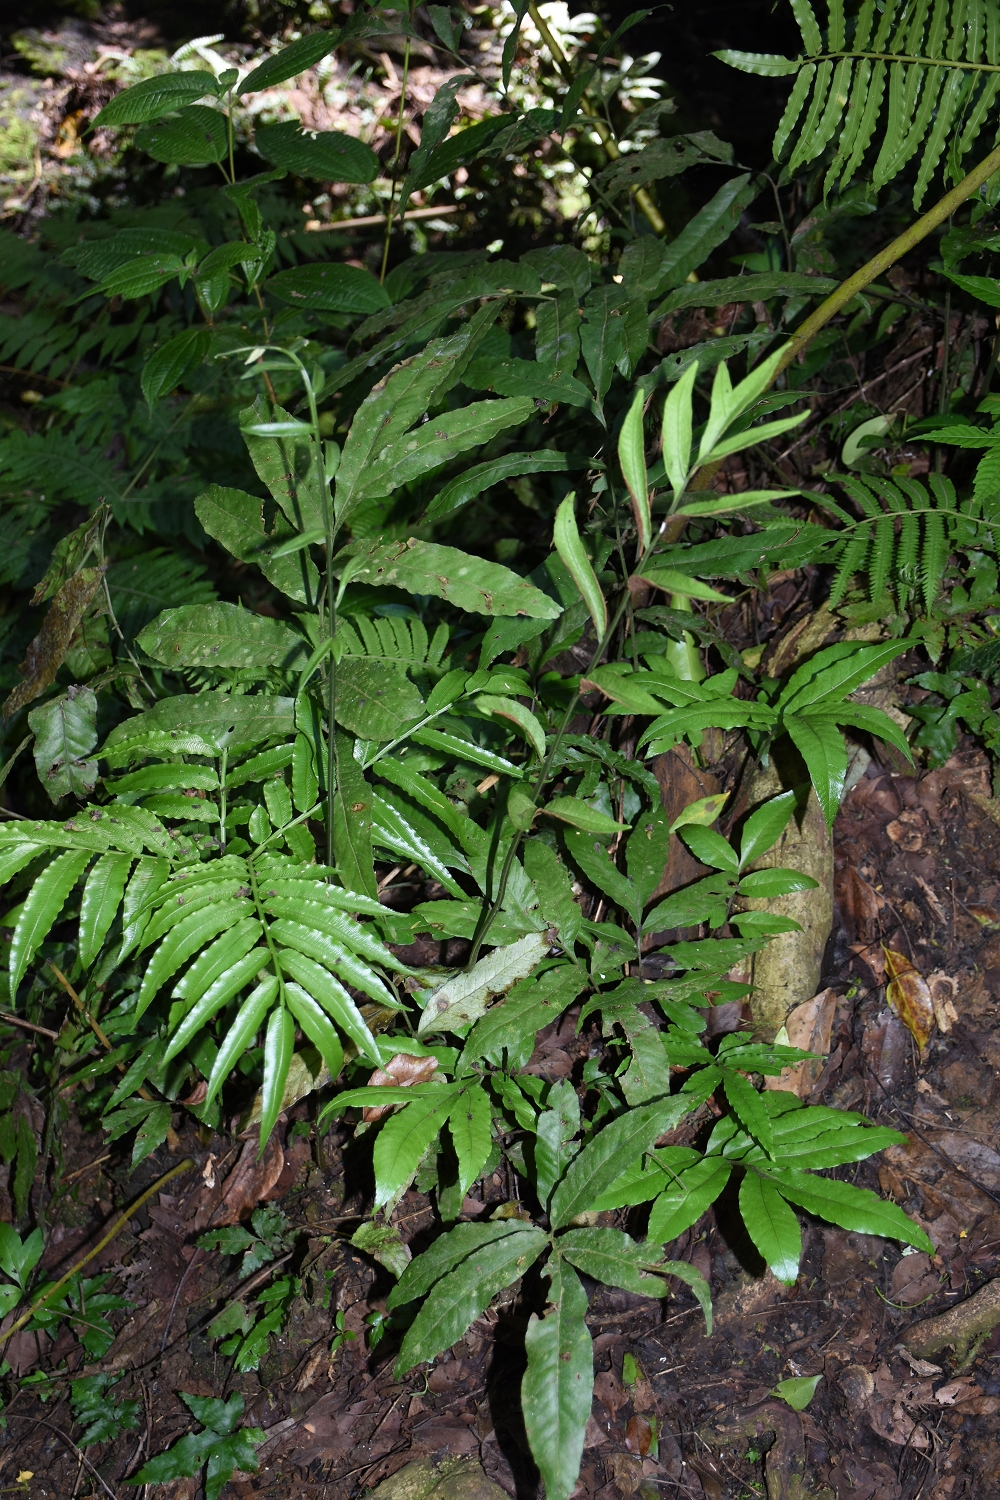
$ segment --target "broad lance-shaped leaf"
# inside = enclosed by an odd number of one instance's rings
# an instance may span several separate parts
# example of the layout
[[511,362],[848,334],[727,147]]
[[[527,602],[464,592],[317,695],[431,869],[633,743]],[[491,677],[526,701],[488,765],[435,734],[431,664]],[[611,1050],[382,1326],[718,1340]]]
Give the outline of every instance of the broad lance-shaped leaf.
[[676,1181],[666,1188],[655,1200],[651,1209],[647,1229],[647,1239],[652,1245],[664,1245],[677,1238],[686,1228],[695,1223],[720,1194],[728,1181],[732,1168],[729,1162],[715,1158],[707,1158],[694,1164],[678,1174]]
[[92,689],[73,685],[65,694],[28,713],[28,725],[35,737],[33,754],[39,777],[51,800],[56,803],[70,792],[81,798],[88,796],[97,784],[97,759],[86,759],[97,745],[97,699]]
[[114,766],[164,753],[169,757],[184,754],[215,756],[225,749],[232,755],[253,749],[271,739],[290,740],[295,734],[294,699],[286,697],[230,695],[227,691],[213,691],[196,694],[181,694],[163,699],[151,709],[119,724],[109,735],[100,754]]
[[11,944],[9,990],[12,1003],[29,964],[59,916],[73,887],[91,859],[91,852],[70,850],[54,859],[38,876],[21,908]]
[[832,1178],[817,1178],[806,1172],[768,1166],[767,1173],[781,1194],[807,1211],[850,1231],[897,1239],[929,1254],[934,1254],[934,1248],[927,1234],[893,1203],[880,1198],[875,1193]]
[[338,723],[360,738],[378,742],[394,740],[423,715],[424,701],[415,685],[391,663],[371,658],[346,657],[338,664],[336,678],[337,689],[336,718]]
[[879,670],[912,647],[910,641],[891,640],[877,645],[860,645],[854,642],[840,642],[817,653],[795,671],[780,695],[777,705],[782,713],[801,715],[811,710],[826,714],[832,712],[842,699],[876,674]]
[[279,1005],[270,1016],[265,1036],[262,1093],[262,1110],[259,1131],[260,1149],[262,1153],[282,1108],[283,1095],[294,1048],[295,1019],[284,1005]]
[[343,526],[364,499],[387,492],[370,488],[372,469],[383,453],[404,438],[404,434],[458,382],[469,359],[498,316],[501,305],[495,301],[477,311],[459,333],[433,340],[417,355],[404,361],[377,383],[356,412],[342,452],[336,480],[335,509],[338,524]]
[[644,408],[644,392],[640,389],[636,393],[620,432],[618,450],[622,473],[631,496],[637,531],[639,552],[645,552],[651,540],[651,525],[644,446],[643,416]]
[[461,1086],[442,1085],[407,1103],[399,1113],[393,1115],[382,1125],[375,1143],[373,1158],[376,1185],[374,1204],[376,1210],[396,1202],[410,1182],[427,1148],[439,1133],[448,1118]]
[[271,667],[289,669],[301,664],[308,652],[308,642],[280,620],[252,613],[235,604],[189,605],[165,611],[137,637],[137,643],[154,660],[169,666],[205,666],[227,668],[258,669],[263,674]]
[[774,1183],[752,1170],[747,1170],[740,1187],[739,1196],[740,1211],[750,1237],[777,1279],[789,1285],[794,1283],[798,1274],[802,1248],[800,1227],[794,1211],[790,1208]]
[[575,494],[571,493],[560,503],[554,523],[553,540],[557,553],[570,574],[588,610],[599,638],[603,638],[608,626],[607,605],[592,565],[584,547],[575,518]]
[[412,538],[407,541],[357,541],[344,550],[336,561],[339,573],[349,556],[352,560],[352,582],[394,587],[422,596],[433,595],[467,611],[488,615],[520,615],[553,620],[563,611],[551,598],[507,568],[450,548]]
[[439,1281],[473,1253],[498,1240],[523,1232],[523,1222],[518,1220],[501,1220],[493,1222],[462,1223],[439,1237],[421,1254],[413,1259],[389,1293],[386,1304],[388,1310],[392,1310],[425,1295],[435,1283]]
[[548,951],[548,939],[545,933],[530,933],[509,946],[497,949],[477,962],[471,971],[457,975],[436,991],[425,1008],[418,1025],[418,1036],[441,1031],[462,1031],[482,1016],[491,996],[504,993],[531,973]]
[[521,1404],[531,1453],[544,1481],[546,1500],[567,1500],[577,1486],[586,1430],[593,1397],[593,1349],[585,1318],[589,1301],[577,1274],[556,1255],[546,1269],[549,1280],[548,1304],[543,1319],[532,1313],[525,1336],[527,1366],[521,1385]]
[[318,591],[318,574],[306,552],[272,557],[271,550],[290,538],[287,529],[268,534],[265,528],[263,510],[264,502],[240,490],[213,484],[195,499],[195,511],[205,531],[241,562],[257,565],[269,582],[290,598],[301,603],[314,604]]
[[557,1228],[564,1226],[579,1214],[588,1210],[593,1200],[601,1195],[628,1166],[651,1148],[657,1138],[671,1129],[694,1105],[692,1097],[679,1095],[670,1099],[658,1101],[631,1109],[599,1130],[573,1161],[553,1194],[550,1210],[551,1223]]
[[843,735],[832,717],[786,715],[784,727],[804,760],[828,825],[832,828],[843,796],[848,761],[847,750]]
[[507,719],[517,727],[532,746],[541,762],[545,758],[545,731],[536,716],[516,698],[491,695],[482,695],[475,700],[477,709],[491,715]]
[[454,1345],[489,1304],[494,1295],[522,1276],[548,1246],[549,1238],[543,1230],[522,1224],[517,1231],[481,1247],[465,1258],[433,1287],[405,1336],[395,1368],[397,1380],[417,1364],[434,1359],[438,1354]]
[[[606,1284],[650,1297],[664,1297],[669,1293],[666,1285],[647,1270],[651,1263],[651,1246],[638,1244],[628,1235],[614,1228],[586,1228],[570,1230],[558,1239],[559,1253],[585,1274]],[[655,1249],[652,1254],[652,1264],[660,1258]]]
[[140,123],[157,118],[207,95],[217,96],[218,90],[214,76],[210,72],[200,69],[168,74],[142,81],[116,95],[93,119],[91,129]]
[[[163,1057],[164,1063],[168,1062],[193,1040],[222,1008],[258,976],[266,961],[264,951],[251,947],[248,951],[231,961],[224,972],[217,977],[193,1003],[170,1040]],[[252,918],[232,929],[239,939],[233,946],[237,953],[249,937],[252,942],[261,932],[260,924]],[[216,941],[224,943],[231,936],[227,933],[224,938]],[[239,932],[249,926],[249,931]]]
[[215,1096],[258,1031],[278,992],[278,979],[272,975],[267,975],[257,986],[241,1007],[222,1043],[207,1083],[206,1106],[211,1103]]
[[585,467],[591,462],[582,455],[564,454],[544,449],[536,452],[506,454],[501,457],[489,460],[465,471],[447,484],[432,500],[424,516],[425,522],[438,521],[453,514],[492,486],[506,479],[541,472],[564,472],[573,468]]
[[463,1199],[479,1177],[492,1149],[492,1111],[488,1095],[478,1083],[463,1092],[449,1115],[449,1129],[458,1160],[459,1171],[458,1188]]
[[270,88],[311,68],[336,47],[340,39],[341,33],[339,27],[330,30],[307,33],[258,65],[241,81],[235,95],[240,98],[248,94]]

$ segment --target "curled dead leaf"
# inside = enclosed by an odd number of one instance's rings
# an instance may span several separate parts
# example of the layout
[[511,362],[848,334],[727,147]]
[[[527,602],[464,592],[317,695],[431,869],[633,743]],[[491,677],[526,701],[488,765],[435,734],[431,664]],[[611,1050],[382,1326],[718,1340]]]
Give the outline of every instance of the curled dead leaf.
[[76,632],[102,584],[107,564],[82,568],[66,581],[54,596],[39,632],[29,645],[20,667],[24,680],[12,690],[2,707],[3,718],[8,719],[21,708],[37,699],[52,683],[69,650]]
[[935,1020],[934,1006],[928,983],[906,956],[883,946],[887,983],[886,998],[889,1005],[910,1032],[922,1053],[929,1039]]
[[922,849],[926,824],[922,813],[912,809],[904,809],[897,818],[887,824],[885,831],[889,839],[905,852],[917,852]]
[[[377,1087],[393,1086],[404,1087],[429,1081],[437,1069],[438,1059],[433,1056],[417,1056],[406,1053],[398,1053],[390,1060],[384,1069],[375,1069],[368,1080],[368,1086]],[[391,1105],[364,1107],[362,1117],[364,1122],[371,1123],[379,1120],[390,1111]]]
[[929,976],[927,981],[933,1007],[935,1020],[939,1030],[944,1034],[949,1033],[953,1024],[959,1019],[954,1001],[957,995],[957,980],[939,970]]

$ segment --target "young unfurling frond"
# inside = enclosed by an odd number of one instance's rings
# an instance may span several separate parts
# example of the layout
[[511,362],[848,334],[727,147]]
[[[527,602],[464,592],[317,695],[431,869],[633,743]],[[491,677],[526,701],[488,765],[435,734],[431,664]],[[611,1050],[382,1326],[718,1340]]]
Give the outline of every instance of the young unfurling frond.
[[991,0],[888,0],[881,5],[865,0],[856,18],[846,18],[843,0],[827,0],[828,20],[824,35],[811,0],[791,0],[805,51],[798,59],[728,50],[715,55],[742,71],[772,76],[795,75],[794,87],[774,138],[775,158],[787,157],[790,173],[817,159],[832,142],[836,149],[825,176],[825,191],[846,188],[860,168],[878,130],[879,152],[871,167],[872,185],[878,189],[897,177],[918,151],[923,151],[912,197],[918,209],[941,159],[946,156],[945,174],[955,183],[963,176],[962,163],[993,112],[1000,84],[1000,19]]

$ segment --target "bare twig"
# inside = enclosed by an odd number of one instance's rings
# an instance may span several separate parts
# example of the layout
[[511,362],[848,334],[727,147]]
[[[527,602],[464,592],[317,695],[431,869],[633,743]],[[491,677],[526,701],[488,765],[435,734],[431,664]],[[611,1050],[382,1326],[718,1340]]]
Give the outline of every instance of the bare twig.
[[45,1419],[36,1417],[30,1417],[17,1413],[12,1414],[8,1411],[7,1416],[13,1415],[22,1420],[33,1420],[36,1424],[44,1426],[57,1435],[67,1446],[78,1459],[80,1463],[88,1469],[110,1500],[117,1500],[115,1493],[111,1490],[98,1470],[90,1461],[83,1452],[63,1430]]
[[112,1241],[144,1204],[174,1178],[192,1169],[195,1165],[194,1159],[189,1157],[172,1168],[155,1182],[120,1215],[111,1228],[94,1247],[78,1260],[63,1276],[36,1299],[24,1314],[11,1325],[0,1338],[0,1350],[4,1347],[11,1336],[25,1326],[37,1312],[57,1294],[65,1285]]
[[50,1029],[29,1022],[13,1014],[0,1010],[0,1019],[28,1030],[44,1035],[54,1041],[58,1040],[58,1034]]

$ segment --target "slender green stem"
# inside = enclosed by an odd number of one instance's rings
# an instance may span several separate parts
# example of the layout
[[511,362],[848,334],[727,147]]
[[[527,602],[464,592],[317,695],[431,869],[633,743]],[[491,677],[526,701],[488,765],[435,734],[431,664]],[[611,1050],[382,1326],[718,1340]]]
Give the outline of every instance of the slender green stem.
[[[405,40],[403,73],[395,134],[395,143],[392,167],[392,181],[389,205],[386,216],[385,234],[379,281],[384,284],[390,247],[398,173],[398,166],[401,153],[404,117],[407,95],[411,45],[409,34]],[[410,24],[412,29],[413,17],[413,3],[410,5]]]
[[776,367],[772,381],[798,357],[819,331],[855,297],[943,223],[1000,168],[1000,146],[998,146],[936,204],[844,282],[820,304],[791,337]]
[[816,54],[802,60],[802,66],[828,61],[859,60],[884,61],[884,62],[994,73],[1000,72],[1000,65],[945,58],[938,58],[914,55],[885,53],[862,51],[845,51],[826,54]]
[[[542,16],[534,0],[530,0],[528,8],[532,21],[549,51],[558,70],[566,83],[571,87],[575,80],[574,73],[567,57]],[[611,129],[601,117],[598,110],[589,97],[589,91],[585,89],[580,102],[581,111],[585,114],[596,132],[609,159],[613,161],[620,157],[620,151]],[[646,188],[638,188],[633,195],[635,200],[656,234],[661,236],[666,233],[666,223]]]

